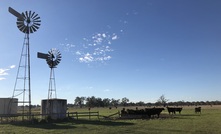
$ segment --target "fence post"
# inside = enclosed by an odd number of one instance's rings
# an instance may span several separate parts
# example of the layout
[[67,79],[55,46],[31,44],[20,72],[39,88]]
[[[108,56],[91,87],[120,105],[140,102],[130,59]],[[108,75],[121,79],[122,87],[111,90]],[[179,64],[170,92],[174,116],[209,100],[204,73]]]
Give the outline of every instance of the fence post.
[[99,114],[99,110],[98,113],[98,118],[100,121]]

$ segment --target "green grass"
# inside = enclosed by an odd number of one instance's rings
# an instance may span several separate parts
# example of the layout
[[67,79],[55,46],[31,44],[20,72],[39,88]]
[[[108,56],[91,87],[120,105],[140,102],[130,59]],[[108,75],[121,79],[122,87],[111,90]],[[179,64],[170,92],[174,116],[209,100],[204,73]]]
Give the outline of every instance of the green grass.
[[[153,119],[148,119],[140,120],[142,119],[122,120],[100,120],[100,121],[96,119],[88,120],[88,118],[61,123],[36,124],[22,123],[4,124],[0,124],[0,134],[11,134],[27,133],[40,134],[44,133],[46,134],[50,133],[57,134],[91,134],[110,134],[127,133],[132,134],[136,133],[141,134],[159,134],[157,133],[164,134],[173,134],[180,133],[186,134],[190,133],[195,134],[217,134],[221,133],[221,106],[214,107],[202,107],[202,114],[194,114],[194,107],[186,107],[185,106],[180,116],[179,114],[171,116],[169,116],[166,109],[162,114],[167,116],[167,118]],[[100,115],[106,116],[114,113],[123,108],[114,109],[109,110],[108,108],[92,108],[91,112],[95,111],[99,111]],[[88,111],[88,109],[69,109],[70,112],[83,112]]]

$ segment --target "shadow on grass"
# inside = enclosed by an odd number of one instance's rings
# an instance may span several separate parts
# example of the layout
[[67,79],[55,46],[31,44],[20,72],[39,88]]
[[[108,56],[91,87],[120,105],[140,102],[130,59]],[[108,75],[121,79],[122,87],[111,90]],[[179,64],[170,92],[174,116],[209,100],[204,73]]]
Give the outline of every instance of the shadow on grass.
[[167,129],[163,128],[165,129],[162,129],[158,128],[160,129],[152,128],[148,130],[151,134],[153,132],[154,133],[158,132],[156,133],[163,133],[161,134],[166,133],[190,133],[190,131],[186,130],[172,129],[167,128],[169,129]]
[[115,121],[111,121],[101,120],[103,121],[95,120],[86,120],[82,119],[80,120],[73,120],[72,123],[77,124],[86,124],[97,125],[112,126],[123,126],[134,125],[134,123],[125,122]]
[[21,127],[37,128],[46,129],[71,129],[75,128],[74,126],[69,123],[58,123],[60,124],[56,123],[46,123],[32,124],[24,123],[20,122],[22,123],[15,123],[11,125],[13,125]]
[[201,115],[199,114],[181,114],[179,115],[173,116],[173,118],[180,119],[194,119],[195,117],[199,117]]
[[115,121],[107,121],[91,120],[85,120],[81,119],[83,120],[74,120],[65,122],[53,123],[41,123],[33,124],[25,122],[15,123],[11,124],[13,125],[21,127],[37,128],[46,129],[70,129],[77,128],[74,125],[82,124],[95,125],[113,126],[123,126],[134,125],[134,123],[123,122]]

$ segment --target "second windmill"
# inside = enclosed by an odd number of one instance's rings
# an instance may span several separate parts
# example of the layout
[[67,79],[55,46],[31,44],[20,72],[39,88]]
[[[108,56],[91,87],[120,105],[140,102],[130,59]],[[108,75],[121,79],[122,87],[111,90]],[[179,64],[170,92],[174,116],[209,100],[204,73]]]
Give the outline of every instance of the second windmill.
[[45,59],[50,69],[50,75],[49,84],[48,95],[48,99],[57,98],[56,89],[55,77],[54,68],[56,68],[56,66],[60,63],[61,59],[61,55],[60,51],[59,51],[56,49],[51,49],[47,54],[38,52],[37,54],[38,58]]

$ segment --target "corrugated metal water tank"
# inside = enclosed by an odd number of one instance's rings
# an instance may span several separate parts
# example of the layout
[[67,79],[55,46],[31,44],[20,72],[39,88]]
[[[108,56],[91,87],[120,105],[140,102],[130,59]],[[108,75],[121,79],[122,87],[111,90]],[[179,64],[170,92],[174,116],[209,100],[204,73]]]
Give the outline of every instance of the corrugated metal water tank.
[[18,103],[18,99],[16,98],[0,98],[0,114],[2,115],[6,115],[17,114]]
[[64,119],[66,117],[67,105],[67,100],[65,99],[45,99],[41,101],[41,114],[47,114],[53,119]]

